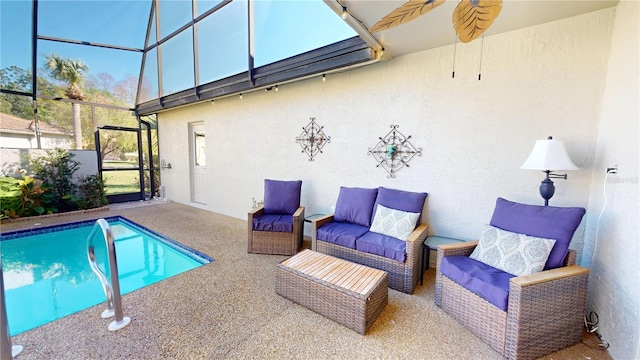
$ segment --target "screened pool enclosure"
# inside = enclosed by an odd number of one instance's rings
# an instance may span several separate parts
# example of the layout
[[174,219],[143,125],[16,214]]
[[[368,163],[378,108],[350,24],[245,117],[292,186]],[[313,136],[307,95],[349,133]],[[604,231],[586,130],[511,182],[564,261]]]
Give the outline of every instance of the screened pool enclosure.
[[161,111],[193,103],[274,87],[281,84],[368,62],[377,57],[377,50],[364,40],[340,16],[336,3],[317,0],[280,1],[262,0],[173,0],[83,1],[26,0],[0,2],[1,29],[0,108],[1,112],[0,133],[3,148],[32,149],[63,148],[96,152],[98,169],[105,183],[110,202],[137,200],[156,193],[159,185],[158,132],[156,114]]

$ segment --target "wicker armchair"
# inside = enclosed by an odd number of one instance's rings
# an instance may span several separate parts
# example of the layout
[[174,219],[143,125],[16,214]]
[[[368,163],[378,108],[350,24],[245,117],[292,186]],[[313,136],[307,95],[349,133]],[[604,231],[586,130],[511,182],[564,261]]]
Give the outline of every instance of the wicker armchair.
[[283,255],[294,255],[302,245],[304,226],[304,207],[300,206],[301,181],[282,181],[266,179],[264,205],[252,210],[248,214],[248,253]]
[[[506,311],[491,303],[486,299],[467,289],[468,283],[461,285],[441,272],[444,258],[459,256],[468,257],[477,245],[478,241],[465,242],[438,246],[436,275],[435,304],[508,359],[533,359],[574,344],[581,340],[583,332],[583,320],[589,270],[585,268],[575,265],[576,251],[570,250],[562,257],[563,265],[555,268],[526,275],[511,277],[508,281],[508,290]],[[558,218],[557,213],[547,217],[550,222],[542,231],[547,231],[555,226],[565,226],[564,231],[571,237],[582,217],[581,211],[574,211],[577,215],[570,226]],[[541,224],[536,217],[539,213],[553,212],[554,208],[544,209],[539,207],[527,217],[527,222]],[[515,207],[508,207],[501,209],[514,212],[516,216],[522,215],[520,204]],[[497,218],[505,215],[496,215],[497,209],[491,222],[505,226],[505,222]]]
[[506,358],[511,359],[533,359],[574,344],[581,340],[583,331],[583,320],[589,270],[574,264],[576,252],[571,250],[567,259],[567,266],[510,279],[508,311],[505,312],[440,273],[439,268],[443,257],[459,255],[469,256],[478,242],[470,242],[442,245],[438,247],[435,299],[437,305]]
[[248,213],[248,252],[251,253],[287,255],[294,255],[302,245],[303,235],[304,207],[299,207],[292,216],[293,220],[293,227],[292,232],[264,231],[260,231],[252,229],[253,219],[264,215],[264,207],[262,206],[253,210]]

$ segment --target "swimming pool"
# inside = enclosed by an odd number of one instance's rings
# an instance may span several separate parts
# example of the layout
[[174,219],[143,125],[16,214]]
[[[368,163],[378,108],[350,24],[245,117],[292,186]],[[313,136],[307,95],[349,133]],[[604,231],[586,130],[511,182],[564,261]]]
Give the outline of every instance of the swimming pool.
[[[5,296],[9,329],[12,336],[103,302],[106,298],[98,278],[92,271],[88,261],[86,241],[95,223],[96,219],[79,222],[1,234],[0,241],[5,288]],[[124,294],[211,262],[213,258],[185,246],[120,216],[105,218],[113,232],[116,248],[121,293]],[[106,246],[102,235],[99,231],[93,240],[97,262],[107,275],[109,269]]]

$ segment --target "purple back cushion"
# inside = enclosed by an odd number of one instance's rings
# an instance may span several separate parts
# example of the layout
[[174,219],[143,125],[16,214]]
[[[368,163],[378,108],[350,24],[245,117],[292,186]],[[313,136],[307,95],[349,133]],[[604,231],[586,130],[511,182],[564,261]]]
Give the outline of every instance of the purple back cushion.
[[428,194],[421,192],[412,192],[380,187],[378,193],[372,213],[374,216],[378,204],[382,205],[388,208],[420,214],[416,226],[420,225],[421,221],[421,217],[425,201]]
[[555,239],[556,242],[545,265],[545,269],[551,269],[563,266],[564,259],[568,252],[570,242],[586,211],[582,208],[576,207],[556,207],[521,204],[498,198],[496,202],[496,206],[491,220],[490,225],[509,231],[542,238]]
[[353,188],[341,187],[335,209],[334,216],[334,220],[340,222],[346,222],[360,225],[368,227],[371,225],[371,221],[373,209],[373,205],[379,189]]
[[264,202],[264,206],[265,214],[285,214],[292,215],[300,206],[301,190],[302,180],[285,181],[265,179]]

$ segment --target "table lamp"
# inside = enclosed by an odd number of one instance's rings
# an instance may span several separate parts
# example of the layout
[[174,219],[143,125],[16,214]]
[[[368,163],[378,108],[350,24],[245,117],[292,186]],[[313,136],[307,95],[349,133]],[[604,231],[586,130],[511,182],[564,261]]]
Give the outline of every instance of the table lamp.
[[569,157],[562,141],[554,140],[550,136],[545,140],[537,140],[532,151],[527,159],[520,168],[522,169],[541,170],[546,173],[546,177],[542,182],[539,189],[542,197],[545,201],[545,206],[548,206],[549,199],[554,195],[555,189],[552,178],[559,179],[557,178],[567,179],[567,174],[556,174],[552,171],[565,170],[580,170]]

